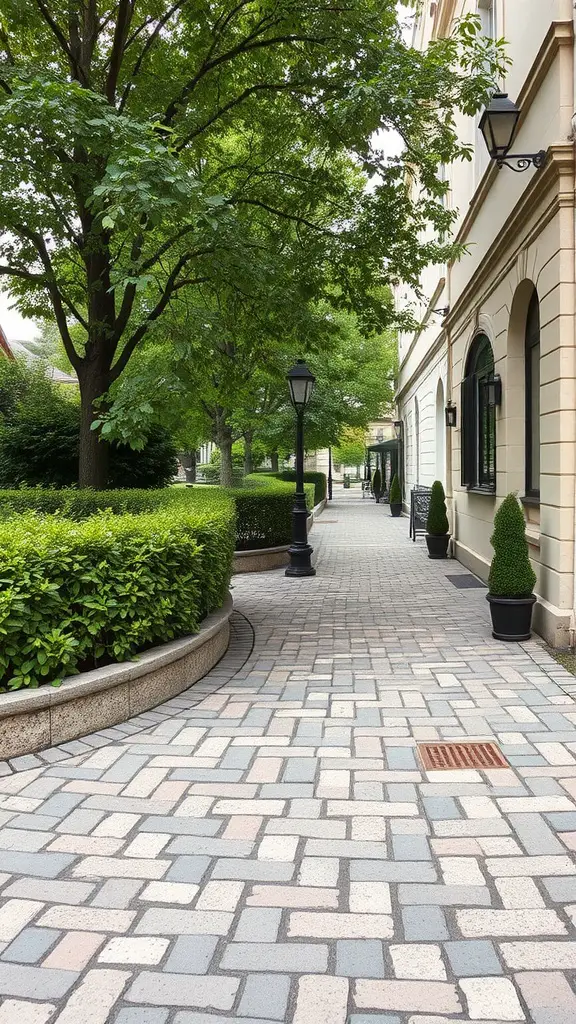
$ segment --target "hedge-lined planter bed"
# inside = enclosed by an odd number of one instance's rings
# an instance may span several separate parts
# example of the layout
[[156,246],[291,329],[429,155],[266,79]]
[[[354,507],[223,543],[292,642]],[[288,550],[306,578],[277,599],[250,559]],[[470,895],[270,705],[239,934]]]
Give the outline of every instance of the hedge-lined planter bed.
[[0,695],[0,761],[63,743],[90,733],[115,725],[158,705],[186,690],[206,674],[226,652],[229,640],[229,619],[234,607],[229,594],[223,607],[204,618],[197,634],[181,638],[143,652],[136,660],[113,664],[66,678],[59,688],[44,686],[34,690],[27,689]]
[[[244,551],[239,549],[234,552],[233,573],[237,574],[266,571],[286,566],[290,560],[288,552],[290,544],[266,548],[258,548]],[[316,518],[323,512],[326,505],[326,498],[316,505],[310,514],[307,521],[307,532],[310,533]]]

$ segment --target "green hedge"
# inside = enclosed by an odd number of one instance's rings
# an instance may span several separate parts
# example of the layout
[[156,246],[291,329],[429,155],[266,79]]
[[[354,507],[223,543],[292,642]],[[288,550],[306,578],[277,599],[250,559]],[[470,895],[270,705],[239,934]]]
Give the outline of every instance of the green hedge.
[[[327,479],[325,474],[321,472],[305,471],[304,476],[305,483],[313,483],[315,488],[314,499],[314,505],[318,504],[326,498],[327,492]],[[285,470],[273,475],[280,480],[290,482],[295,482],[296,478],[295,470]]]
[[[290,543],[292,534],[292,513],[294,502],[294,488],[287,483],[258,474],[253,474],[245,478],[245,487],[228,491],[234,498],[237,516],[236,537],[237,550],[248,550],[279,546]],[[308,482],[305,486],[307,505],[310,510],[314,507],[314,485]]]
[[40,516],[31,511],[0,522],[0,688],[4,690],[38,686],[41,682],[59,683],[64,676],[99,665],[130,658],[138,651],[196,631],[204,616],[222,604],[228,590],[235,539],[235,509],[229,496],[217,492],[210,502],[204,500],[201,507],[185,506],[180,500],[137,515],[101,513],[79,522],[62,516]]
[[[205,489],[201,487],[166,488],[157,490],[123,490],[109,491],[26,488],[18,490],[0,490],[0,521],[15,514],[32,510],[44,515],[55,514],[79,521],[104,511],[119,515],[130,514],[137,515],[164,508],[180,508],[184,511],[210,509],[221,495],[229,495],[234,501],[236,508],[236,550],[246,550],[277,546],[289,543],[291,539],[294,486],[266,475],[254,474],[245,478],[245,486],[224,491],[215,488]],[[305,488],[308,508],[312,509],[315,503],[313,483],[306,483]]]

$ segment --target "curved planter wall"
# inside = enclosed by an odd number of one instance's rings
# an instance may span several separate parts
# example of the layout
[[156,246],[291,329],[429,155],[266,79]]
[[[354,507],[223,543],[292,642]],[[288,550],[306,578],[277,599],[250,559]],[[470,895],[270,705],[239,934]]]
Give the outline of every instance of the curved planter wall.
[[[234,552],[233,569],[234,574],[266,571],[285,566],[289,563],[288,545]],[[307,532],[309,533],[312,528],[315,518],[322,513],[326,504],[326,499],[314,508],[307,521]]]
[[229,594],[223,607],[203,620],[198,634],[172,641],[142,653],[137,660],[115,664],[67,678],[58,689],[47,685],[35,690],[26,690],[0,695],[0,761],[65,742],[120,723],[177,695],[204,676],[220,659],[227,649],[229,640],[229,619],[233,609],[232,599]]
[[233,573],[259,572],[274,569],[288,564],[289,560],[288,551],[288,545],[276,547],[243,551],[236,551],[234,554],[233,567]]

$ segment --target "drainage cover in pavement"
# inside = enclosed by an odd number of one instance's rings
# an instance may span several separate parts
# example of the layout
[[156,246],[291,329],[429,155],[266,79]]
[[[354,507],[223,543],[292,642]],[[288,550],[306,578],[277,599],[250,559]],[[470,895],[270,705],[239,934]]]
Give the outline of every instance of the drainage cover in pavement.
[[426,743],[418,744],[417,748],[423,765],[427,770],[482,769],[506,768],[510,767],[496,744],[491,742],[479,743]]
[[486,589],[486,585],[472,574],[459,574],[457,575],[447,575],[446,577],[457,589],[469,589],[482,588]]

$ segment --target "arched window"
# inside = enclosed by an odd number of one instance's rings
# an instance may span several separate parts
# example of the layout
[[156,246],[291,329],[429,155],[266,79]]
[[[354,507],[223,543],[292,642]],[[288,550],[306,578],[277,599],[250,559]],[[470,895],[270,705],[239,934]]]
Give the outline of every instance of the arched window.
[[526,324],[525,347],[525,383],[526,405],[525,415],[526,429],[526,475],[525,488],[527,496],[539,498],[540,494],[540,324],[539,301],[536,290],[534,290],[528,309]]
[[496,429],[495,406],[490,403],[488,383],[494,373],[494,357],[489,338],[484,334],[478,334],[474,340],[468,358],[466,368],[466,376],[462,382],[462,409],[461,414],[462,432],[461,482],[463,486],[493,492],[496,488]]

